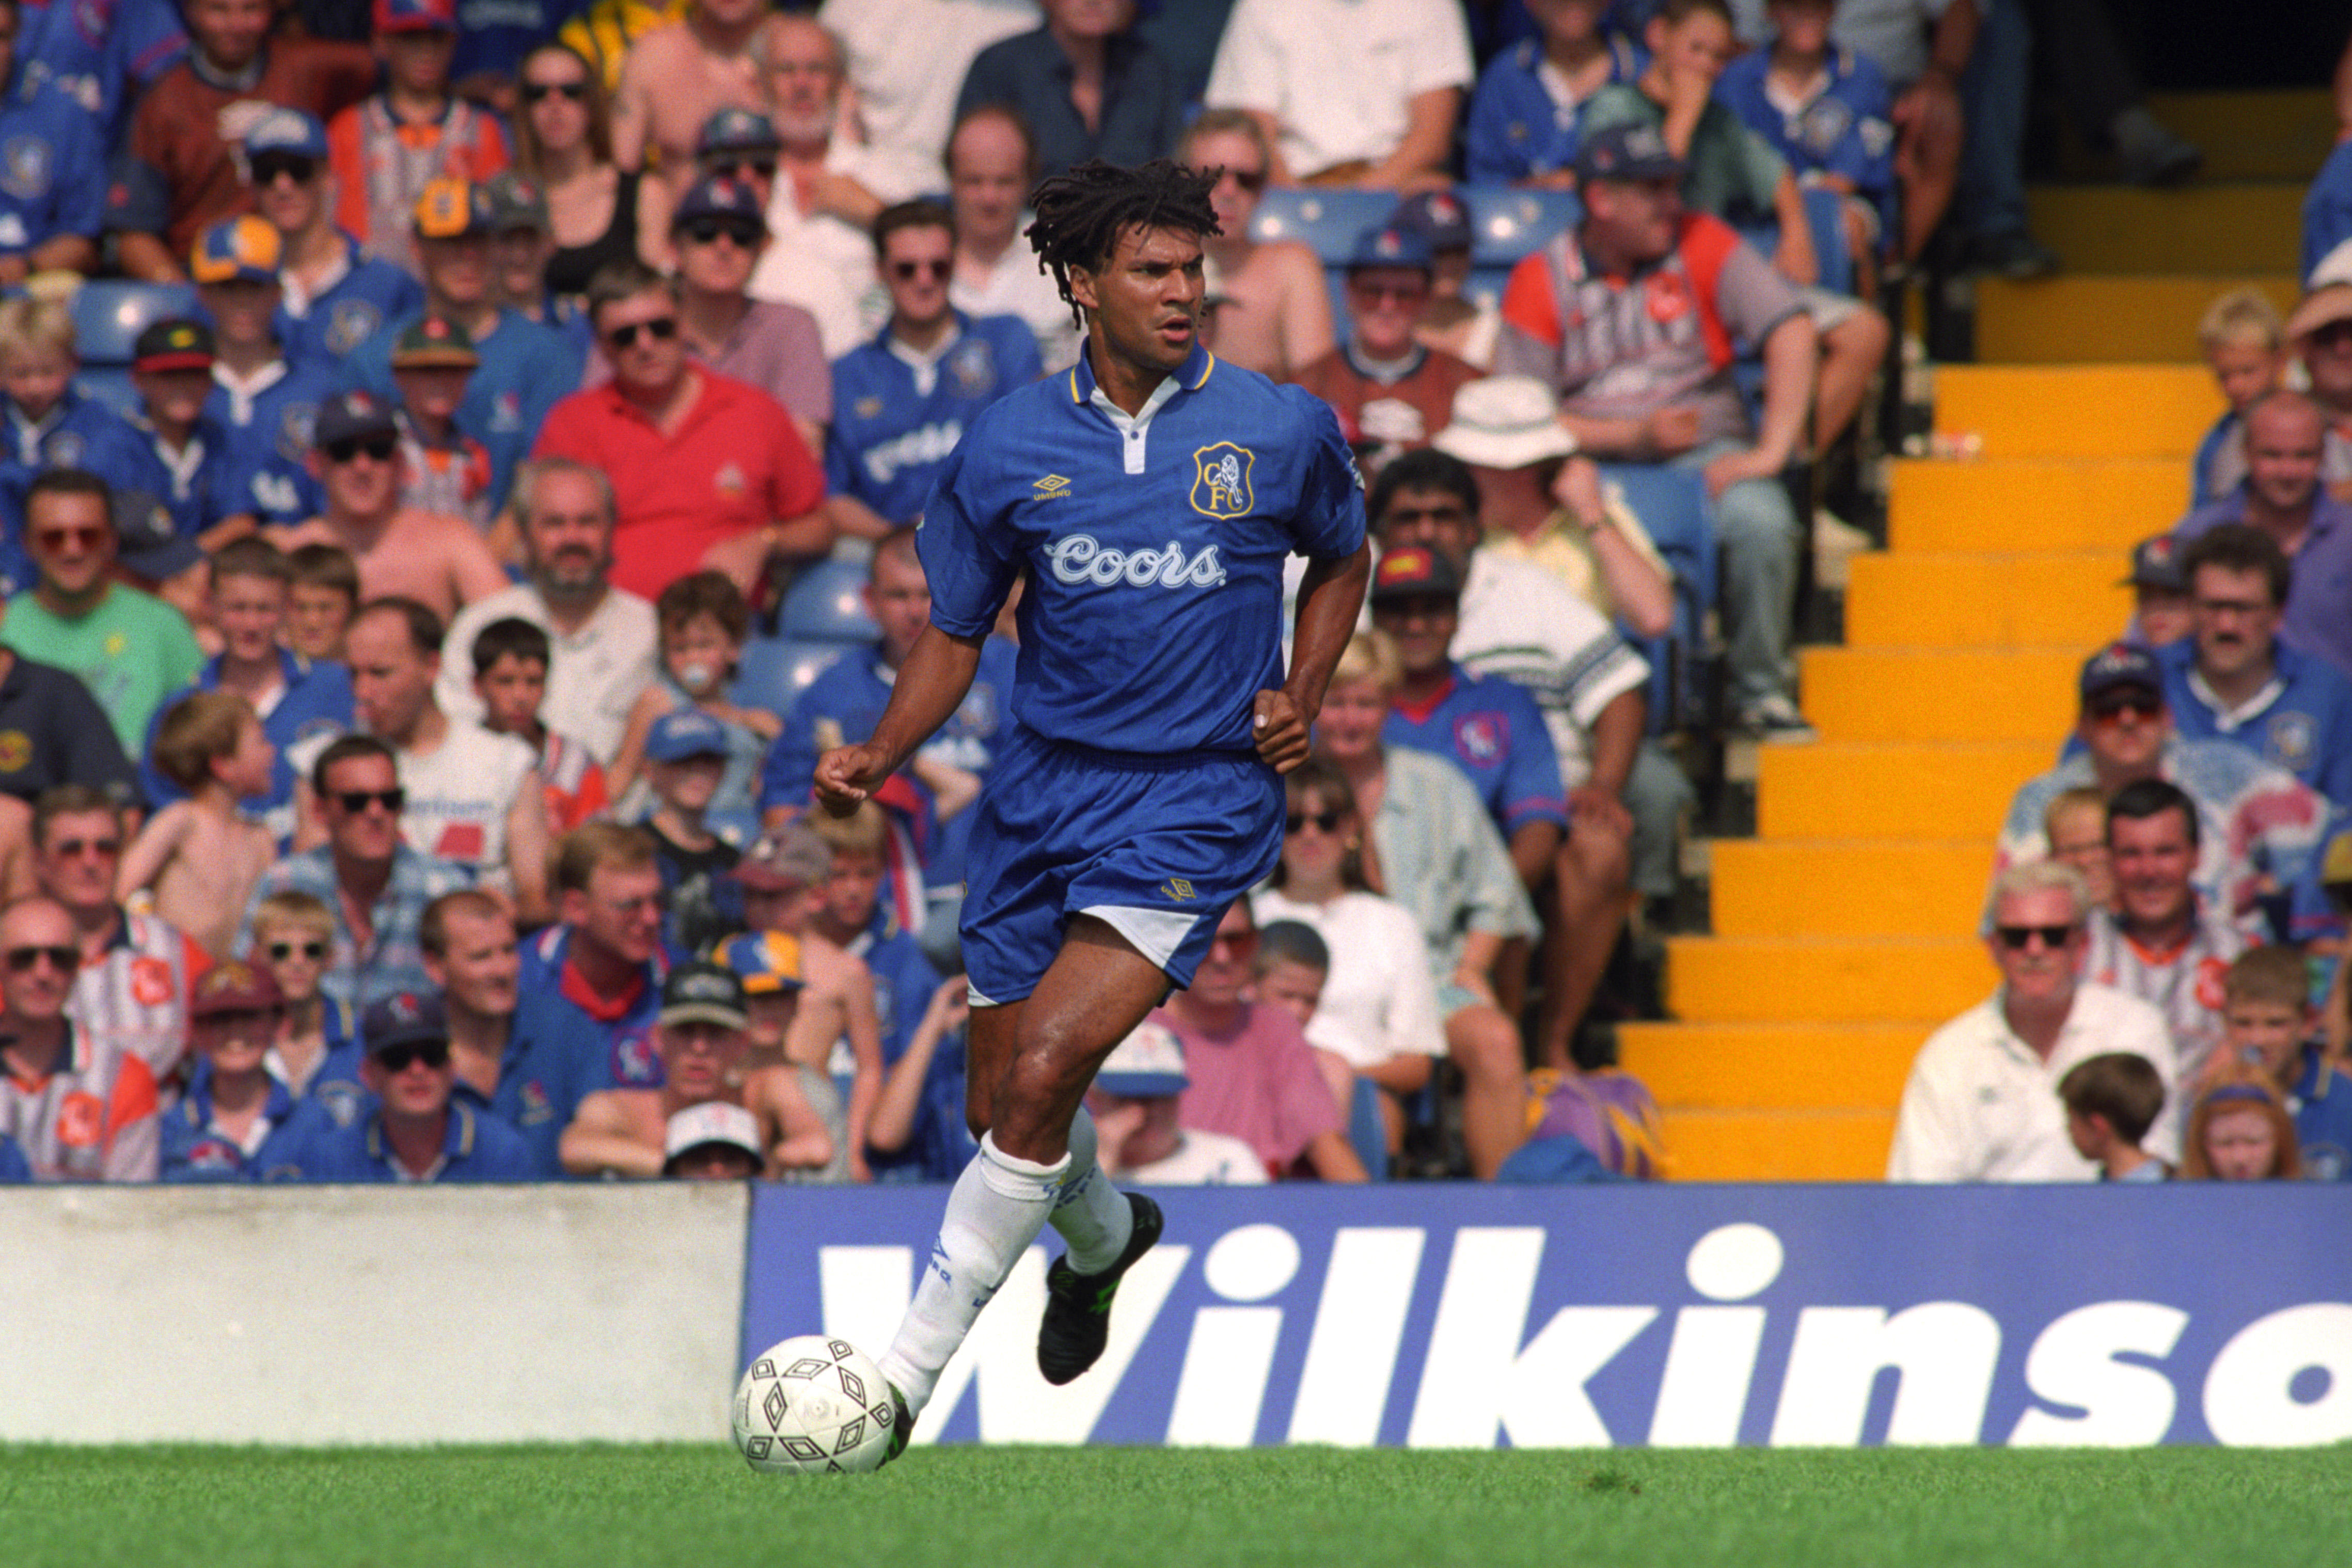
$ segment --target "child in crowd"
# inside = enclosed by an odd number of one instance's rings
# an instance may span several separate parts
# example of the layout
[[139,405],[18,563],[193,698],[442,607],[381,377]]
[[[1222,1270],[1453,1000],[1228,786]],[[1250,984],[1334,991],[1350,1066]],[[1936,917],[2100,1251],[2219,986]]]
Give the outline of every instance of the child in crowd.
[[2069,1137],[2079,1155],[2100,1165],[2100,1180],[2120,1182],[2161,1182],[2170,1177],[2169,1166],[2139,1146],[2162,1110],[2167,1092],[2160,1074],[2144,1057],[2130,1052],[2108,1052],[2092,1056],[2074,1065],[2062,1079],[2057,1092],[2066,1108]]
[[822,1170],[780,1176],[778,1179],[838,1184],[851,1179],[847,1120],[842,1097],[833,1077],[820,1067],[790,1061],[785,1042],[796,1018],[803,987],[799,940],[785,932],[750,932],[732,937],[713,951],[714,960],[735,973],[743,984],[751,1048],[742,1070],[748,1074],[769,1067],[792,1066],[800,1092],[831,1139],[833,1157]]
[[211,553],[252,528],[250,517],[228,515],[240,509],[223,491],[222,479],[226,471],[226,432],[204,413],[213,386],[214,339],[209,326],[189,318],[173,318],[152,323],[142,331],[134,346],[132,382],[142,405],[131,424],[142,439],[139,465],[122,475],[108,476],[119,488],[150,494],[171,516],[175,534]]
[[316,542],[298,547],[286,555],[291,576],[287,614],[287,638],[294,653],[314,663],[345,663],[345,634],[359,602],[360,582],[356,560],[350,552],[337,545]]
[[561,835],[604,813],[608,802],[604,773],[584,745],[547,727],[540,716],[551,660],[551,644],[544,628],[519,617],[506,617],[485,625],[477,636],[471,649],[475,693],[484,706],[483,727],[521,739],[536,752],[551,832]]
[[2101,791],[2092,785],[2061,791],[2044,809],[2043,824],[2051,858],[2074,867],[2088,885],[2093,906],[2105,909],[2113,905],[2115,891],[2109,853],[2105,841],[2106,806]]
[[240,800],[268,793],[276,755],[251,705],[243,697],[221,691],[199,691],[182,699],[165,712],[153,747],[156,767],[188,795],[151,817],[123,857],[118,872],[117,894],[121,898],[152,885],[156,913],[216,957],[226,956],[254,884],[277,854],[269,831],[243,819]]
[[2233,1067],[2259,1071],[2284,1099],[2293,1119],[2298,1155],[2305,1177],[2325,1180],[2352,1179],[2352,1084],[2318,1042],[2321,1017],[2310,1000],[2310,976],[2304,955],[2291,946],[2252,948],[2234,960],[2223,977],[2223,1049],[2213,1053],[2210,1077]]
[[463,517],[483,530],[489,527],[490,457],[482,444],[460,431],[454,419],[480,358],[464,327],[442,318],[427,315],[399,335],[389,362],[403,404],[394,412],[401,444],[401,495],[403,506]]
[[1539,36],[1522,40],[1495,57],[1482,72],[1473,95],[1463,132],[1468,181],[1476,184],[1515,184],[1572,190],[1581,110],[1608,83],[1635,80],[1648,63],[1645,51],[1628,37],[1604,32],[1609,0],[1549,0],[1529,7]]
[[[1259,929],[1255,967],[1255,1000],[1291,1014],[1306,1033],[1313,1021],[1329,975],[1331,956],[1328,944],[1312,925],[1296,919],[1275,919]],[[1356,1071],[1348,1057],[1308,1036],[1318,1063],[1337,1104],[1348,1112],[1354,1103]]]
[[[0,302],[0,424],[5,431],[5,451],[0,451],[0,466],[36,471],[49,467],[81,467],[109,476],[136,473],[142,443],[130,424],[109,406],[77,391],[72,382],[79,368],[73,322],[66,306],[55,300],[23,295]],[[29,586],[28,575],[19,578],[19,586]]]
[[722,572],[700,570],[677,580],[663,591],[655,602],[662,658],[658,677],[635,704],[606,780],[622,821],[637,821],[650,809],[650,795],[635,788],[640,781],[646,737],[656,718],[676,707],[691,705],[727,726],[729,764],[709,809],[714,821],[756,821],[755,795],[760,766],[782,723],[773,712],[738,706],[727,696],[750,626],[750,610],[740,590]]
[[[2199,327],[2200,347],[2228,407],[2200,442],[2192,464],[2191,509],[2230,495],[2248,476],[2243,414],[2255,401],[2284,385],[2288,356],[2282,318],[2266,296],[2252,287],[2226,291],[2210,304]],[[2331,427],[2326,439],[2323,475],[2331,481],[2352,477],[2352,446]]]
[[320,991],[320,979],[333,960],[337,925],[332,913],[321,899],[302,892],[282,892],[265,897],[255,910],[249,960],[268,970],[280,993],[285,1022],[271,1054],[270,1070],[300,1098],[316,1102],[337,1125],[356,1120],[362,1096],[360,1040],[350,1011]]
[[221,1182],[247,1180],[267,1141],[298,1113],[299,1100],[268,1069],[268,1057],[282,1020],[282,1000],[268,972],[231,958],[210,968],[193,984],[189,999],[189,1042],[195,1063],[185,1094],[162,1120],[160,1176],[165,1182]]
[[728,875],[741,858],[740,847],[706,826],[706,812],[728,765],[728,738],[722,723],[697,707],[673,708],[653,723],[646,743],[647,781],[656,804],[642,824],[652,835],[667,903],[666,936],[675,950],[698,952],[743,925],[738,885]]
[[2260,1069],[2231,1065],[2215,1075],[2197,1102],[2184,1142],[2181,1175],[2184,1179],[2238,1181],[2296,1179],[2302,1175],[2295,1127],[2273,1084]]
[[266,526],[292,528],[323,510],[325,492],[305,466],[312,414],[334,389],[333,370],[323,363],[293,364],[276,330],[283,297],[280,277],[284,242],[275,226],[249,214],[215,225],[199,236],[188,262],[204,312],[213,321],[215,357],[205,413],[226,433],[226,445],[220,485],[224,513]]
[[2193,633],[2193,614],[2182,566],[2180,543],[2168,532],[2141,540],[2133,549],[2129,574],[2124,583],[2134,590],[2135,610],[2125,638],[2154,650],[2184,640]]
[[427,182],[444,176],[479,182],[505,167],[509,158],[506,135],[494,114],[452,95],[449,74],[460,27],[455,0],[373,0],[373,47],[384,68],[384,89],[338,113],[327,127],[329,157],[339,192],[334,221],[372,253],[413,270],[416,267],[411,216]]

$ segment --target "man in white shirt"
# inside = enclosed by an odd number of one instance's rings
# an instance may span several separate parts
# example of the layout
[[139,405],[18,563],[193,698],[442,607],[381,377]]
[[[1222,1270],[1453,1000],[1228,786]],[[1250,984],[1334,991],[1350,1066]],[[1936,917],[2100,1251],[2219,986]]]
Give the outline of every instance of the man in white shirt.
[[658,632],[651,603],[608,582],[615,506],[610,481],[601,471],[567,459],[547,457],[523,466],[514,490],[514,508],[529,580],[468,605],[450,622],[433,695],[441,712],[454,720],[479,725],[485,710],[470,679],[472,645],[483,626],[517,616],[548,631],[551,654],[541,718],[550,729],[582,742],[601,767],[613,762],[633,706],[656,672]]
[[[1916,1058],[1903,1095],[1888,1168],[1888,1180],[1925,1182],[2042,1182],[2095,1180],[2099,1166],[2074,1151],[2058,1084],[2074,1064],[2104,1052],[2130,1052],[2148,1060],[2170,1089],[2178,1083],[2174,1047],[2162,1015],[2147,1002],[2079,977],[2086,950],[2087,888],[2073,867],[2042,860],[2010,868],[1996,880],[1990,953],[2004,979],[1991,998],[1935,1031]],[[2169,1106],[2142,1146],[2168,1161],[2179,1155],[2178,1105]]]
[[[817,18],[840,41],[847,78],[856,88],[858,115],[867,145],[894,156],[925,160],[936,173],[954,118],[955,102],[974,57],[990,45],[1037,27],[1042,20],[1036,0],[825,0]],[[937,186],[935,183],[889,197],[893,202]]]

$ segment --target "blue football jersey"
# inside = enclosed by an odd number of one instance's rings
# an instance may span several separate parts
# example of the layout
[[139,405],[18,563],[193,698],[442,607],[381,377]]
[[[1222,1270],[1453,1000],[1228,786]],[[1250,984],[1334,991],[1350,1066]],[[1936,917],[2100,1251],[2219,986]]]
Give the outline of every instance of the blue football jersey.
[[[458,430],[481,444],[490,457],[492,472],[488,503],[494,509],[502,504],[515,466],[525,459],[553,403],[578,388],[583,362],[575,344],[557,329],[531,320],[510,308],[501,308],[493,329],[473,340],[481,362],[471,375],[454,420]],[[398,391],[390,368],[390,350],[399,334],[422,317],[421,310],[392,321],[360,346],[343,363],[342,384],[371,391],[389,402],[398,402]]]
[[334,366],[392,323],[422,310],[425,300],[422,286],[403,267],[365,255],[349,234],[338,234],[345,250],[344,270],[314,297],[297,301],[289,297],[278,311],[273,326],[290,362],[335,374]]
[[1007,316],[971,318],[957,312],[958,336],[940,359],[921,371],[892,350],[888,329],[834,363],[835,414],[826,437],[824,459],[828,492],[854,497],[894,526],[912,519],[921,509],[942,466],[980,411],[1016,388],[1034,382],[1043,371],[1033,331],[1018,319]]
[[270,384],[247,396],[234,392],[225,384],[216,384],[205,404],[205,416],[226,433],[227,445],[221,477],[222,506],[229,515],[249,511],[266,526],[294,526],[324,510],[324,492],[306,468],[317,406],[336,389],[331,376],[321,370],[281,361],[286,368]]
[[103,225],[106,195],[106,155],[96,116],[54,82],[27,80],[0,105],[0,254],[26,252],[62,234],[96,239]]
[[1383,722],[1382,742],[1437,755],[1461,769],[1475,787],[1498,831],[1506,838],[1529,823],[1549,822],[1566,828],[1568,816],[1557,751],[1540,709],[1528,690],[1505,678],[1476,676],[1457,664],[1446,687],[1427,706],[1416,709],[1398,701]]
[[932,623],[953,636],[984,635],[1024,568],[1033,580],[1019,607],[1020,644],[1011,710],[1020,723],[1046,739],[1117,752],[1168,754],[1252,748],[1255,693],[1281,684],[1282,564],[1291,553],[1343,559],[1361,548],[1366,531],[1361,481],[1331,409],[1310,393],[1223,362],[1199,345],[1132,420],[1098,395],[1087,352],[1069,371],[1018,390],[982,411],[944,466],[925,512],[918,547],[932,591]]

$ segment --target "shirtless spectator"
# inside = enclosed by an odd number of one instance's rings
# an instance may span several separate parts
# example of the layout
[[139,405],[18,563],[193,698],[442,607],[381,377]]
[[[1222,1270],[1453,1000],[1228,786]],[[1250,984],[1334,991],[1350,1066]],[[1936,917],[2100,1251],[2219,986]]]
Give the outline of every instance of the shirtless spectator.
[[711,115],[725,108],[759,109],[763,104],[754,43],[766,14],[761,0],[688,0],[678,21],[648,31],[632,46],[624,63],[612,110],[613,161],[622,172],[647,170],[654,187],[645,192],[639,214],[647,233],[666,234],[674,204],[696,173],[695,151],[699,131]]
[[1237,0],[1219,44],[1203,100],[1213,109],[1243,110],[1259,124],[1275,154],[1270,168],[1275,183],[1342,184],[1378,189],[1408,190],[1446,184],[1456,115],[1475,78],[1466,27],[1458,7],[1393,0]]
[[118,1043],[79,1028],[69,1019],[68,1003],[81,961],[73,919],[54,899],[39,896],[17,900],[0,912],[0,1120],[29,1164],[33,1180],[46,1182],[149,1182],[157,1178],[160,1160],[159,1096],[156,1075],[142,1058]]
[[1422,235],[1392,225],[1368,230],[1357,239],[1345,277],[1350,330],[1347,343],[1299,370],[1298,383],[1331,406],[1370,478],[1402,452],[1424,445],[1450,422],[1456,392],[1480,378],[1475,368],[1451,353],[1418,343],[1414,333],[1432,288],[1433,253]]
[[1222,233],[1203,237],[1205,256],[1213,265],[1224,299],[1216,312],[1217,353],[1229,361],[1284,382],[1332,350],[1336,340],[1321,264],[1310,247],[1289,239],[1260,244],[1250,237],[1249,225],[1274,169],[1269,139],[1255,119],[1237,110],[1211,110],[1194,122],[1179,152],[1179,160],[1193,168],[1219,172],[1211,199]]
[[137,104],[128,140],[129,177],[117,182],[133,200],[128,207],[118,198],[110,224],[118,230],[121,269],[129,276],[160,282],[182,279],[181,262],[204,227],[249,209],[251,193],[242,183],[236,150],[248,128],[273,105],[303,110],[324,121],[366,95],[376,84],[377,64],[365,45],[269,36],[273,10],[268,0],[188,0],[184,16],[191,42],[187,57],[156,80]]
[[1067,368],[1076,360],[1078,333],[1070,308],[1020,234],[1026,198],[1037,177],[1028,133],[1015,115],[1002,107],[981,107],[961,118],[950,140],[947,162],[950,204],[955,222],[955,269],[949,294],[954,308],[972,316],[1013,315],[1025,321],[1036,337],[1041,361],[1048,375]]
[[550,911],[546,870],[549,843],[545,796],[537,778],[537,758],[524,742],[444,715],[434,701],[433,686],[439,669],[443,632],[440,622],[414,600],[373,600],[355,615],[347,642],[360,727],[394,749],[404,799],[401,818],[402,835],[417,852],[471,866],[484,888],[513,895],[519,922],[545,920]]
[[575,1176],[659,1176],[669,1160],[668,1132],[673,1117],[692,1106],[710,1104],[740,1105],[758,1119],[760,1141],[771,1173],[811,1171],[824,1166],[832,1157],[832,1142],[790,1069],[772,1066],[743,1071],[750,1046],[743,985],[731,969],[699,961],[680,966],[667,977],[653,1038],[666,1073],[662,1088],[604,1090],[585,1096],[559,1143],[564,1170]]
[[159,810],[146,821],[122,861],[116,892],[124,898],[152,885],[156,915],[189,934],[213,958],[227,957],[237,922],[256,881],[276,855],[271,833],[240,815],[241,799],[267,795],[277,755],[249,702],[233,693],[202,690],[180,698],[163,714],[152,751],[156,767],[186,795]]
[[320,516],[292,528],[273,531],[273,542],[290,551],[310,544],[335,545],[348,551],[358,566],[363,599],[403,597],[422,604],[445,622],[465,605],[505,589],[508,580],[477,531],[461,518],[403,507],[400,502],[399,433],[391,405],[370,392],[353,391],[336,394],[320,406],[315,421],[310,468],[326,493],[326,509]]

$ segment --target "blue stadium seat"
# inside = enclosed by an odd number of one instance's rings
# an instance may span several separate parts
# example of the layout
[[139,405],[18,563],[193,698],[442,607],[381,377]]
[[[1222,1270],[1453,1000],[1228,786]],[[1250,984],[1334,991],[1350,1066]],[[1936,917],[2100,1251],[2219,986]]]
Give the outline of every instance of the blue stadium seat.
[[1262,243],[1284,239],[1304,241],[1328,266],[1344,263],[1360,232],[1383,222],[1394,210],[1398,202],[1394,193],[1338,188],[1274,188],[1266,191],[1250,224],[1251,237]]
[[1464,186],[1455,192],[1470,210],[1473,234],[1473,262],[1477,267],[1499,266],[1506,268],[1562,230],[1581,220],[1581,203],[1573,192],[1547,190]]
[[1701,470],[1658,465],[1602,464],[1603,479],[1620,486],[1628,506],[1641,520],[1674,576],[1675,607],[1671,627],[1664,637],[1635,640],[1652,666],[1648,720],[1653,734],[1706,725],[1708,684],[1704,636],[1705,616],[1715,601],[1717,554],[1713,518]]
[[862,591],[867,580],[867,568],[864,563],[827,560],[809,569],[793,581],[783,598],[777,628],[782,638],[842,643],[874,641],[880,632],[866,609]]
[[83,394],[96,399],[127,417],[140,412],[140,400],[128,369],[122,366],[85,364],[76,377],[75,384]]
[[840,642],[807,642],[786,639],[757,639],[745,643],[730,695],[733,701],[742,706],[765,708],[782,716],[821,671],[845,651]]
[[1374,1181],[1387,1180],[1389,1166],[1386,1131],[1380,1107],[1380,1088],[1370,1080],[1360,1075],[1352,1081],[1353,1092],[1348,1113],[1348,1135],[1349,1143]]
[[95,280],[83,284],[73,296],[69,308],[76,331],[79,356],[86,364],[129,365],[136,340],[142,329],[159,319],[198,312],[194,288],[185,284],[157,284],[123,280]]
[[1499,307],[1512,270],[1510,266],[1475,266],[1465,284],[1465,297],[1484,306]]

